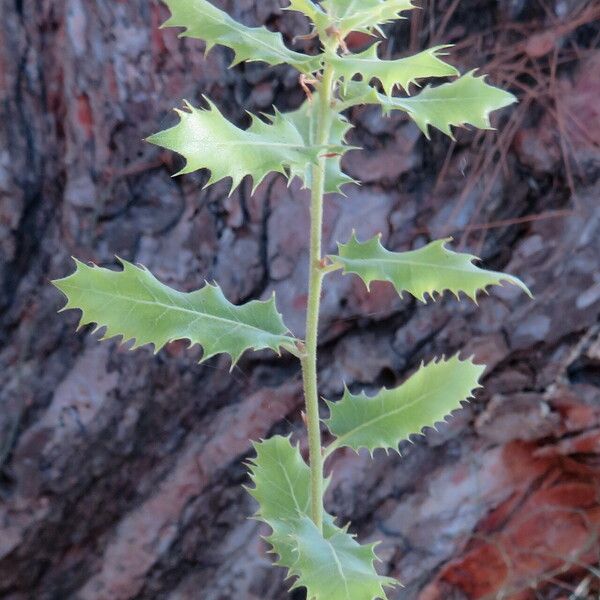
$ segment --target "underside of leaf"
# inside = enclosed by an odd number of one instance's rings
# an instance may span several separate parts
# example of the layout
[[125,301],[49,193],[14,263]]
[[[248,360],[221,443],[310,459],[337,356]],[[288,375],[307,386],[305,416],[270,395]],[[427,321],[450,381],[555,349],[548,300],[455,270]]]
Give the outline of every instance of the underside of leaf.
[[179,36],[205,40],[207,53],[214,45],[221,45],[234,50],[234,58],[232,65],[245,61],[263,61],[271,65],[289,64],[306,73],[310,73],[319,67],[320,59],[295,52],[285,47],[281,34],[270,31],[263,27],[249,27],[237,22],[225,12],[219,9],[206,0],[163,0],[171,12],[171,16],[162,27],[180,27],[185,29]]
[[326,152],[327,148],[306,145],[302,136],[292,121],[278,111],[273,116],[265,116],[266,122],[251,114],[252,124],[247,130],[242,130],[226,119],[214,104],[207,99],[208,109],[196,108],[185,102],[185,110],[175,110],[181,119],[177,125],[149,137],[147,141],[181,154],[186,160],[186,165],[177,175],[207,169],[212,173],[207,186],[228,177],[232,180],[231,191],[235,190],[245,176],[253,178],[253,192],[270,172],[280,173],[289,178],[291,174],[305,174],[306,165],[317,162],[320,153]]
[[208,284],[202,289],[189,293],[180,292],[161,283],[146,269],[120,259],[124,270],[118,271],[83,264],[76,260],[76,272],[52,283],[67,296],[67,305],[61,310],[78,309],[82,314],[79,326],[95,323],[98,328],[107,327],[103,339],[121,336],[123,341],[135,340],[132,349],[152,343],[157,353],[169,341],[185,339],[204,348],[203,361],[219,353],[230,354],[233,366],[246,350],[270,349],[278,353],[282,347],[293,351],[295,343],[276,308],[274,297],[267,301],[253,301],[241,306],[235,306],[227,300],[218,286]]
[[331,416],[324,422],[336,439],[328,449],[328,454],[340,447],[348,446],[356,451],[365,448],[372,453],[376,448],[398,450],[399,443],[414,434],[420,434],[425,427],[433,427],[461,407],[461,403],[471,397],[475,389],[480,387],[479,380],[485,369],[485,365],[477,365],[470,360],[462,361],[456,356],[447,360],[434,361],[424,365],[402,385],[393,389],[383,389],[372,398],[362,394],[354,395],[346,388],[342,399],[337,402],[327,401]]
[[460,74],[455,67],[443,61],[440,57],[446,55],[445,50],[450,46],[438,46],[405,58],[394,60],[383,60],[378,57],[378,50],[379,44],[377,43],[360,53],[336,57],[333,61],[338,75],[348,82],[356,75],[361,75],[364,82],[368,83],[373,79],[379,79],[387,95],[391,95],[397,86],[408,92],[409,84],[415,84],[419,80],[427,78],[456,76]]
[[325,514],[323,535],[319,532],[309,517],[310,505],[310,470],[302,458],[298,447],[291,444],[289,438],[275,436],[267,440],[253,444],[257,455],[249,462],[251,482],[255,485],[247,491],[257,500],[259,507],[256,517],[270,526],[272,533],[266,540],[273,548],[273,553],[278,555],[278,565],[288,568],[290,577],[297,579],[292,588],[306,587],[309,600],[369,600],[386,599],[382,586],[397,585],[394,580],[377,574],[374,567],[375,560],[374,545],[360,545],[347,531],[336,526],[331,515]]
[[420,249],[406,252],[390,252],[381,245],[381,236],[377,236],[363,243],[359,242],[354,234],[348,244],[338,244],[338,255],[328,256],[334,265],[340,266],[345,274],[351,273],[359,276],[369,289],[371,281],[386,281],[392,283],[400,296],[406,291],[420,301],[425,302],[428,295],[434,301],[436,293],[440,295],[445,291],[450,291],[458,297],[461,292],[475,301],[479,291],[487,292],[486,287],[507,282],[517,286],[531,297],[531,292],[521,280],[511,275],[481,269],[472,262],[478,258],[469,254],[452,252],[446,246],[450,239],[437,240]]

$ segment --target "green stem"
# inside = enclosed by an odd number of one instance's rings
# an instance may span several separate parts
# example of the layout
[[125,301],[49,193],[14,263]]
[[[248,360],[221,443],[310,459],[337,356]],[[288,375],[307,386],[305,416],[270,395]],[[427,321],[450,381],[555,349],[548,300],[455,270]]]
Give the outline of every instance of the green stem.
[[[325,177],[326,157],[320,157],[312,172],[310,250],[309,263],[310,267],[306,330],[306,353],[302,360],[303,379],[306,408],[311,478],[311,516],[316,526],[322,531],[323,521],[323,464],[324,460],[322,451],[318,399],[317,363],[318,329],[322,283],[325,274],[322,265],[322,240],[323,200]],[[326,145],[329,141],[332,119],[333,70],[331,66],[326,65],[318,95],[316,130],[316,145]]]

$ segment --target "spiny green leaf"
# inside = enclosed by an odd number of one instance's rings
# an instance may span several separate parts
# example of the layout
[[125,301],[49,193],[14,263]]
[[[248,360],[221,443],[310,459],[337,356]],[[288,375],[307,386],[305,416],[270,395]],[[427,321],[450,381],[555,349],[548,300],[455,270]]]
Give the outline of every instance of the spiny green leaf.
[[250,478],[255,487],[246,489],[260,505],[256,517],[270,526],[273,532],[267,540],[279,556],[278,564],[289,569],[294,563],[296,558],[293,552],[291,535],[295,530],[300,519],[309,515],[310,509],[310,470],[300,455],[299,449],[291,444],[288,437],[274,436],[269,439],[253,444],[257,456],[249,461]]
[[409,85],[423,78],[457,76],[459,73],[455,67],[443,61],[440,57],[448,54],[444,50],[450,46],[437,46],[409,57],[395,60],[381,60],[378,56],[378,42],[361,53],[341,56],[332,59],[337,74],[348,82],[357,74],[362,75],[363,81],[368,83],[373,79],[378,79],[382,84],[386,94],[391,95],[396,85],[408,91]]
[[[260,503],[256,517],[270,526],[272,533],[266,540],[279,558],[277,564],[287,568],[291,577],[298,578],[293,587],[308,587],[308,598],[319,600],[373,600],[386,595],[379,594],[382,585],[394,585],[394,580],[378,576],[372,563],[376,559],[372,546],[360,546],[345,530],[335,526],[332,516],[326,513],[324,517],[324,534],[320,534],[310,519],[310,470],[300,455],[298,447],[291,444],[289,438],[276,436],[253,445],[257,456],[249,461],[250,478],[255,487],[246,489]],[[354,586],[355,596],[338,595],[339,591],[332,593],[328,587],[317,587],[323,560],[337,577],[341,568],[341,579],[337,580],[343,591],[345,582]],[[318,554],[319,560],[305,555],[311,546]],[[355,577],[360,577],[362,582],[354,584]],[[334,564],[336,557],[340,560],[340,564]]]
[[368,287],[372,281],[387,281],[393,284],[400,296],[406,291],[422,302],[426,302],[426,294],[435,299],[434,293],[442,294],[446,289],[459,297],[460,291],[475,301],[478,291],[486,291],[487,286],[498,285],[505,281],[518,286],[531,297],[531,293],[525,284],[514,276],[498,272],[483,270],[473,264],[477,257],[463,253],[457,253],[446,248],[446,244],[451,238],[435,241],[422,248],[412,251],[398,253],[389,251],[382,246],[380,234],[361,244],[354,234],[348,244],[338,244],[338,255],[328,256],[333,264],[343,268],[345,274],[352,273],[358,275]]
[[435,87],[427,86],[419,95],[408,98],[389,98],[381,104],[386,112],[399,108],[407,111],[425,135],[429,138],[429,125],[433,126],[452,138],[451,126],[460,126],[471,125],[480,129],[491,129],[490,118],[490,113],[515,103],[517,100],[511,93],[485,83],[485,76],[475,77],[473,70],[454,81]]
[[173,127],[149,137],[147,141],[179,153],[185,157],[186,165],[178,174],[188,173],[201,169],[211,170],[209,185],[228,177],[232,180],[231,193],[246,175],[253,179],[253,192],[270,172],[277,172],[289,176],[290,169],[295,174],[303,173],[307,163],[315,163],[320,153],[327,149],[305,145],[304,139],[291,120],[278,111],[272,116],[266,116],[268,123],[253,115],[251,125],[247,130],[242,130],[226,119],[212,102],[208,100],[209,109],[198,109],[185,102],[185,110],[176,110],[181,122]]
[[351,81],[345,82],[340,91],[340,100],[342,104],[342,111],[354,106],[371,104],[378,105],[382,105],[389,100],[396,100],[380,93],[365,80],[359,81]]
[[411,0],[323,0],[323,6],[333,17],[336,25],[343,37],[352,31],[370,32],[374,29],[381,33],[380,26],[400,18],[400,13],[416,8]]
[[[328,158],[326,162],[325,193],[341,193],[341,187],[345,184],[355,182],[352,178],[343,172],[341,166],[342,153],[353,148],[343,146],[347,133],[353,127],[344,116],[337,114],[334,119],[331,128],[329,142],[332,146],[338,148],[339,152],[336,156]],[[313,145],[316,135],[315,129],[317,121],[316,116],[311,113],[318,111],[318,94],[316,94],[312,101],[306,100],[298,110],[291,112],[285,113],[285,117],[293,123],[302,136],[307,147]],[[299,170],[293,173],[306,182],[307,187],[311,188],[312,164],[307,164],[303,167],[298,164]]]
[[310,519],[304,517],[292,537],[297,560],[290,570],[290,575],[298,578],[291,589],[302,587],[307,589],[307,600],[375,600],[388,598],[383,588],[396,586],[397,582],[391,578],[378,575],[372,563],[377,559],[374,549],[377,544],[361,545],[346,531],[337,529],[332,535],[322,534]]
[[171,12],[171,16],[161,27],[181,27],[185,29],[179,36],[196,38],[206,41],[206,52],[216,45],[225,46],[233,50],[235,54],[232,65],[245,61],[262,61],[272,65],[287,63],[305,73],[310,73],[319,67],[320,59],[295,52],[285,47],[281,34],[270,31],[263,27],[248,27],[234,20],[226,13],[205,0],[163,0]]
[[[273,531],[266,541],[273,547],[273,553],[278,555],[277,565],[290,569],[297,559],[294,548],[292,536],[297,530],[302,519],[310,517],[310,469],[302,458],[298,447],[291,444],[290,438],[277,435],[252,445],[257,455],[248,462],[253,488],[246,488],[260,505],[255,517],[268,525]],[[324,514],[324,529],[327,535],[331,535],[337,530],[332,515]],[[324,481],[325,489],[329,481]]]
[[204,350],[202,361],[220,352],[231,355],[233,367],[245,350],[271,349],[277,352],[283,347],[293,351],[295,340],[289,335],[275,304],[274,296],[268,301],[253,301],[241,306],[235,306],[227,300],[218,286],[208,284],[202,289],[189,293],[179,292],[161,283],[147,269],[119,259],[123,267],[121,272],[84,264],[76,260],[76,271],[68,277],[53,281],[54,285],[66,295],[68,304],[61,310],[78,309],[82,312],[80,327],[92,323],[107,329],[103,339],[122,336],[124,342],[135,339],[134,348],[147,344],[153,344],[157,353],[167,342],[186,338],[192,344],[200,344]]
[[285,9],[302,13],[312,21],[319,31],[323,31],[328,27],[330,20],[329,16],[323,11],[321,7],[310,0],[290,0],[290,5]]
[[339,447],[347,446],[357,451],[363,447],[372,452],[377,448],[398,450],[398,444],[412,435],[420,433],[424,427],[432,427],[461,407],[461,402],[470,398],[474,390],[480,386],[478,382],[485,369],[484,365],[477,365],[469,360],[462,361],[456,356],[447,360],[435,361],[423,366],[402,385],[393,389],[383,389],[372,398],[364,394],[353,395],[346,389],[341,400],[337,402],[327,401],[331,416],[324,422],[336,439],[328,449],[328,453]]
[[408,113],[428,138],[430,125],[453,138],[451,127],[456,127],[469,125],[482,129],[491,129],[490,113],[517,102],[516,98],[510,93],[486,83],[485,76],[476,77],[473,71],[453,81],[436,87],[428,86],[416,96],[408,97],[390,97],[379,93],[364,82],[351,82],[343,92],[343,100],[347,107],[358,104],[380,104],[385,114],[393,110],[401,110]]
[[259,509],[256,516],[273,527],[272,522],[281,520],[286,521],[293,521],[309,514],[310,508],[310,469],[303,459],[297,446],[292,445],[290,438],[277,435],[266,440],[252,443],[257,456],[249,460],[251,469],[250,478],[256,487],[247,489],[259,504]]

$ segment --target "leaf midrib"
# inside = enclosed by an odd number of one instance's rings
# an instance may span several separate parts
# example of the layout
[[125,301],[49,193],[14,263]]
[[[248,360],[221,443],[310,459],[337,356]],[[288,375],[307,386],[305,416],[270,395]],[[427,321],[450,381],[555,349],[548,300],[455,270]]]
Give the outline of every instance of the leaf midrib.
[[182,312],[191,314],[197,317],[199,316],[214,320],[245,327],[255,330],[262,333],[294,341],[293,337],[283,334],[277,334],[246,323],[240,320],[236,321],[194,310],[188,309],[171,304],[167,304],[156,301],[141,300],[137,298],[109,292],[106,292],[102,290],[86,288],[69,284],[63,284],[63,288],[68,289],[75,290],[86,293],[91,293],[106,296],[110,298],[119,298],[126,301],[138,304],[157,306],[170,310]]
[[[438,56],[428,51],[427,51],[410,56],[393,60],[388,60],[376,58],[354,56],[346,57],[337,57],[336,62],[340,64],[348,64],[352,62],[363,63],[367,63],[386,68],[393,67],[404,67],[413,68],[417,65],[420,65],[420,61],[426,57],[436,59],[442,65],[435,65],[441,68],[443,66],[453,67],[439,58]],[[435,78],[435,74],[430,76]],[[453,72],[457,72],[455,68]]]
[[[475,265],[470,264],[471,270],[467,266],[463,267],[444,265],[434,263],[405,260],[400,260],[392,258],[357,259],[353,258],[339,257],[333,257],[349,263],[355,262],[362,263],[387,263],[412,266],[417,267],[423,266],[426,267],[431,267],[468,273],[475,275],[488,274],[497,276],[497,272],[480,269]],[[509,280],[513,278],[509,275],[501,274]]]
[[[386,102],[393,106],[406,102],[414,104],[431,102],[453,102],[476,101],[481,99],[481,96],[456,96],[432,98],[423,98],[422,96],[428,92],[425,89],[421,94],[412,97],[402,98],[388,98]],[[490,112],[494,109],[486,109],[486,112]],[[442,86],[435,88],[428,88],[432,90],[435,90]],[[443,85],[449,85],[448,83]]]
[[348,582],[347,578],[343,569],[342,562],[339,558],[335,549],[331,542],[323,536],[323,539],[325,543],[330,550],[338,572],[338,573],[344,584],[345,592],[347,600],[350,600],[350,595],[348,587]]
[[[214,146],[251,146],[255,147],[259,145],[264,146],[285,147],[294,149],[303,150],[317,149],[319,147],[313,146],[307,146],[303,144],[297,144],[257,141],[254,140],[250,141],[230,141],[214,143]],[[241,132],[250,135],[254,135],[259,137],[259,134],[242,130],[238,130]]]
[[[224,18],[220,19],[210,14],[203,13],[199,6],[195,5],[191,7],[197,14],[200,19],[206,19],[230,28],[234,34],[240,34],[250,39],[255,43],[264,47],[279,56],[284,62],[288,62],[290,56],[298,60],[299,63],[305,62],[309,62],[311,58],[284,47],[283,50],[269,45],[258,37],[253,36],[253,30],[264,31],[272,34],[268,29],[259,27],[251,28],[239,22],[239,29],[232,25]],[[217,42],[222,45],[232,48],[221,42]],[[262,59],[256,59],[266,62]],[[217,10],[220,9],[213,7]]]
[[[342,445],[341,441],[356,434],[359,431],[389,417],[400,413],[413,407],[417,403],[422,401],[429,397],[438,393],[443,388],[441,386],[433,391],[426,392],[417,397],[412,401],[382,415],[380,415],[368,421],[363,422],[355,428],[341,436],[337,436],[334,443],[338,448]],[[376,401],[376,398],[370,399]]]

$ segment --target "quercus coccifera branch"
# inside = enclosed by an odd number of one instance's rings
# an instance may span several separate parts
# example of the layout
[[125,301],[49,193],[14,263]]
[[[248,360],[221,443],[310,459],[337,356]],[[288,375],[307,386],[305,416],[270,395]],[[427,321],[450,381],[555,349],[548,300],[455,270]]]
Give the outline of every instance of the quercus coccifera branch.
[[[340,401],[325,401],[330,417],[321,421],[317,377],[318,331],[321,295],[325,276],[335,271],[361,278],[368,289],[372,281],[388,281],[400,295],[406,292],[423,302],[434,301],[445,292],[473,299],[494,285],[514,284],[530,295],[524,283],[512,275],[483,270],[474,264],[475,257],[447,249],[451,240],[438,240],[409,252],[393,252],[382,247],[381,236],[361,241],[356,236],[338,245],[338,254],[324,255],[322,247],[323,205],[326,194],[339,192],[354,180],[343,172],[341,158],[351,148],[344,139],[351,126],[345,112],[358,105],[379,104],[384,116],[395,110],[404,111],[428,137],[432,127],[452,137],[454,126],[490,127],[490,113],[516,101],[512,95],[485,82],[485,78],[472,72],[461,76],[447,60],[448,46],[439,46],[399,60],[380,60],[377,41],[363,53],[351,54],[344,41],[351,30],[384,36],[382,27],[415,7],[410,0],[291,0],[286,8],[303,14],[312,24],[310,37],[319,37],[321,51],[312,57],[287,48],[281,35],[265,28],[242,25],[207,0],[163,0],[172,13],[164,26],[180,28],[180,35],[204,40],[207,52],[218,44],[234,51],[233,65],[246,61],[261,61],[270,65],[289,64],[299,71],[299,84],[306,93],[306,100],[296,111],[252,118],[251,126],[244,130],[229,121],[209,98],[203,108],[184,102],[177,125],[150,137],[148,141],[180,154],[186,160],[180,175],[202,169],[210,172],[209,185],[228,178],[231,194],[246,176],[252,179],[253,191],[271,172],[289,179],[299,178],[310,191],[309,273],[305,339],[291,335],[276,307],[275,298],[234,306],[215,283],[186,294],[162,284],[145,268],[122,260],[120,272],[79,263],[72,274],[53,283],[68,297],[65,309],[80,309],[82,325],[92,323],[105,328],[104,338],[119,336],[123,342],[134,340],[133,348],[152,343],[156,352],[170,341],[184,339],[203,347],[203,360],[220,353],[230,354],[232,367],[247,350],[287,351],[300,359],[306,405],[305,419],[309,445],[308,465],[290,439],[278,436],[254,443],[256,455],[249,463],[251,486],[247,490],[258,502],[257,518],[271,526],[269,542],[280,566],[287,568],[294,587],[305,587],[308,600],[374,600],[387,598],[385,589],[397,583],[375,571],[375,544],[362,545],[323,508],[323,496],[328,482],[323,471],[324,461],[339,448],[396,450],[401,442],[449,417],[477,388],[485,367],[458,356],[430,360],[396,388],[381,390],[370,396],[345,390]],[[326,448],[322,447],[321,425],[328,428],[334,440]],[[429,85],[410,96],[413,85],[442,78],[449,81]]]

